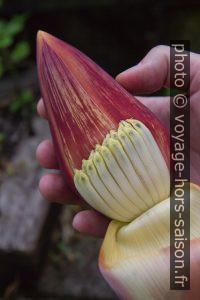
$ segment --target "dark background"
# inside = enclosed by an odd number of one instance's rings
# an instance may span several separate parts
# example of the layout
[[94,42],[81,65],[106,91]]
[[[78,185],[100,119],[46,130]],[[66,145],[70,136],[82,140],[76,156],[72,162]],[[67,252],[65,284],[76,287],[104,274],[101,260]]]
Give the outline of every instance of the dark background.
[[72,44],[80,49],[91,57],[113,75],[139,61],[150,48],[159,44],[169,44],[170,39],[187,39],[191,41],[191,47],[193,51],[198,51],[200,46],[198,30],[200,20],[199,1],[164,1],[126,0],[122,1],[110,0],[87,0],[83,1],[73,0],[29,1],[25,0],[13,1],[6,0],[2,10],[2,16],[8,18],[12,15],[18,13],[28,13],[29,15],[26,25],[23,32],[23,37],[27,39],[31,45],[33,60],[35,53],[35,38],[38,29],[46,31]]
[[[81,236],[71,228],[71,222],[74,214],[80,209],[72,206],[50,205],[38,194],[38,182],[43,172],[36,162],[35,155],[35,149],[38,143],[49,135],[47,124],[36,116],[36,104],[40,94],[37,79],[35,49],[36,51],[36,34],[39,29],[46,31],[72,44],[88,55],[113,76],[139,62],[152,47],[161,44],[169,44],[170,40],[177,39],[191,40],[191,51],[200,52],[200,39],[199,35],[200,21],[200,1],[189,0],[185,1],[105,0],[64,0],[37,0],[33,1],[21,0],[5,0],[0,2],[0,183],[0,298],[5,299],[116,299],[109,287],[105,283],[98,271],[97,262],[98,253],[101,241],[94,238]],[[31,244],[28,237],[32,237]]]

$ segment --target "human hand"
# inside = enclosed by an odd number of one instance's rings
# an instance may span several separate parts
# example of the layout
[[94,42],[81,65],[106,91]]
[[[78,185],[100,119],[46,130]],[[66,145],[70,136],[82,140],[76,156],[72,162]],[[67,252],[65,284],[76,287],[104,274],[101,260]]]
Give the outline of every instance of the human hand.
[[[157,46],[151,50],[139,64],[118,75],[116,80],[129,91],[134,94],[152,93],[159,90],[163,87],[169,87],[170,80],[169,67],[169,57],[170,51],[168,46]],[[198,138],[198,130],[200,123],[200,106],[197,101],[200,95],[200,56],[191,52],[191,86],[190,84],[191,96],[190,100],[191,102],[191,181],[200,184],[200,142]],[[42,177],[39,184],[39,188],[43,196],[50,201],[63,203],[84,205],[70,190],[61,174],[47,174]],[[83,233],[96,236],[103,237],[108,226],[109,220],[94,210],[85,210],[78,213],[73,220],[73,227]],[[136,98],[149,108],[161,121],[169,129],[169,97],[138,97]],[[40,163],[44,168],[53,169],[59,169],[53,145],[51,140],[45,140],[38,146],[36,154]],[[41,117],[47,118],[43,102],[41,99],[38,104],[38,112]]]
[[[170,87],[170,48],[167,46],[157,46],[150,51],[139,64],[131,68],[120,74],[116,78],[121,85],[130,92],[134,94],[151,93],[158,91],[163,87],[168,88]],[[190,181],[199,185],[200,185],[200,141],[199,137],[200,115],[200,55],[195,53],[190,53],[190,124],[191,128],[190,137]],[[149,108],[160,120],[169,131],[170,117],[170,98],[166,96],[148,97],[137,97],[137,99]]]

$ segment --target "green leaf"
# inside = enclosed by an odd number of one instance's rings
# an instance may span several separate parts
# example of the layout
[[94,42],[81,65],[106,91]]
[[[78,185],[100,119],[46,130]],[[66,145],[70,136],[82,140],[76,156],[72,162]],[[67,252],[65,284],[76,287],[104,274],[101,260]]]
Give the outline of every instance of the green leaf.
[[13,41],[12,37],[8,35],[9,36],[3,35],[0,34],[0,48],[3,49],[7,48],[12,45]]
[[25,14],[21,15],[17,15],[11,18],[11,20],[9,21],[0,20],[0,48],[3,49],[7,48],[13,44],[14,40],[13,41],[14,36],[22,31],[23,31],[25,24],[26,18],[27,20],[27,15]]
[[20,94],[15,97],[12,101],[9,107],[9,109],[11,113],[15,113],[23,110],[25,106],[33,102],[34,96],[32,91],[28,89],[21,91]]
[[34,95],[33,97],[33,92],[29,89],[25,89],[27,90],[23,90],[21,93],[21,97],[23,101],[24,105],[26,103],[29,103],[33,101]]
[[20,110],[22,105],[21,100],[20,102],[20,98],[16,97],[17,98],[14,98],[9,107],[11,113],[14,113]]
[[27,15],[25,14],[21,15],[17,15],[13,17],[12,18],[6,25],[5,31],[7,35],[15,36],[17,34],[23,31],[25,24],[26,19],[27,21]]
[[30,48],[29,44],[25,41],[20,41],[22,42],[17,43],[14,49],[12,50],[10,54],[10,58],[14,63],[18,63],[25,59],[29,56],[30,52]]

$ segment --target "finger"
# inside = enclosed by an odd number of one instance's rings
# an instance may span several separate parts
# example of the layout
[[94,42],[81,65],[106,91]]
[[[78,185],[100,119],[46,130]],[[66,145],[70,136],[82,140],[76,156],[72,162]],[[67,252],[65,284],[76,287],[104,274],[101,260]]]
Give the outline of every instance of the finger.
[[72,224],[75,229],[81,233],[98,237],[104,237],[105,234],[110,221],[110,220],[101,214],[96,211],[92,210],[87,210],[79,212],[74,218]]
[[[119,74],[116,78],[117,81],[129,91],[135,94],[140,93],[152,93],[159,90],[163,87],[170,87],[170,47],[168,46],[161,45],[155,47],[149,51],[139,64]],[[190,76],[191,82],[190,91],[192,95],[198,90],[199,86],[200,64],[199,54],[194,53],[190,53]],[[181,52],[177,59],[182,62]],[[189,70],[185,70],[186,73]]]
[[54,202],[70,204],[84,204],[84,201],[77,196],[76,194],[71,191],[67,185],[65,180],[62,174],[58,174],[52,173],[51,174],[47,174],[43,176],[40,180],[39,185],[39,189],[44,198],[50,201],[50,202]]
[[166,96],[160,97],[145,97],[137,96],[137,99],[153,112],[157,117],[165,126],[165,127],[169,129],[170,119],[170,97]]
[[58,169],[59,167],[55,152],[52,140],[45,140],[39,144],[36,151],[36,157],[42,167],[50,169]]
[[39,115],[43,118],[47,119],[46,109],[45,108],[44,103],[42,99],[42,97],[38,102],[37,107],[37,111]]
[[169,65],[170,51],[170,47],[166,46],[157,46],[148,52],[148,53],[141,62],[137,65],[119,74],[116,78],[117,81],[129,91],[136,94],[139,93],[152,93],[159,90],[163,87],[169,87],[170,83]]

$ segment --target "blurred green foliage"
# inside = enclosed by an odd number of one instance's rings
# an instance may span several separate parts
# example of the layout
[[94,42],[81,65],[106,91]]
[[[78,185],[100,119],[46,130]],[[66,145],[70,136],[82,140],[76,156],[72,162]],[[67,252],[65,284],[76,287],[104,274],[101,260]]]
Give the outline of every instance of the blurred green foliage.
[[19,66],[17,65],[23,61],[23,60],[27,59],[30,54],[30,47],[27,41],[20,41],[16,42],[16,36],[23,31],[27,18],[27,14],[22,14],[24,15],[17,15],[13,16],[9,21],[0,19],[0,58],[1,56],[0,63],[0,77],[2,77],[3,76],[5,72],[13,70]]
[[[6,105],[1,108],[0,115],[0,121],[2,128],[0,132],[0,156],[7,153],[7,147],[12,148],[14,142],[15,145],[17,141],[13,142],[12,137],[14,132],[17,131],[17,127],[20,126],[21,122],[26,122],[26,127],[29,133],[32,127],[31,121],[34,110],[34,100],[35,96],[33,90],[29,88],[23,88],[20,84],[20,77],[23,76],[23,71],[30,67],[29,61],[30,61],[31,48],[28,41],[23,38],[25,26],[29,16],[27,13],[11,15],[9,19],[0,17],[0,79],[2,83],[7,82],[11,82],[12,90],[9,101],[6,102]],[[0,0],[0,10],[4,3]],[[13,124],[12,127],[8,124]]]
[[17,95],[13,98],[9,106],[9,111],[12,113],[19,113],[21,117],[26,118],[28,118],[31,110],[33,109],[33,105],[34,97],[33,92],[29,89],[25,89],[20,91],[19,91]]
[[[0,19],[0,79],[5,75],[9,76],[13,79],[16,91],[15,94],[11,100],[9,106],[8,111],[13,114],[19,114],[19,116],[25,118],[29,116],[29,112],[32,111],[32,105],[34,98],[33,92],[30,89],[22,90],[18,87],[18,76],[20,76],[20,71],[21,63],[25,61],[30,57],[31,51],[29,43],[25,40],[18,39],[19,34],[23,33],[28,17],[28,14],[24,14],[16,15],[12,16],[9,20]],[[3,4],[3,0],[0,0],[0,8]]]

